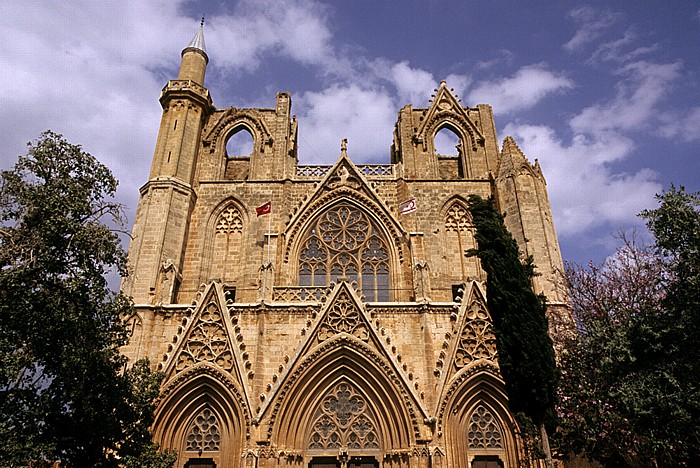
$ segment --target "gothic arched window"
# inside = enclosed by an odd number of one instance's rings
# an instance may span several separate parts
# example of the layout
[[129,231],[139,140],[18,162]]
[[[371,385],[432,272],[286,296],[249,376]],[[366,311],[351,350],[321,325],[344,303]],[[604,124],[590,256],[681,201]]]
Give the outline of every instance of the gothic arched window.
[[218,419],[213,411],[209,408],[205,408],[200,411],[192,422],[185,440],[185,451],[204,452],[215,452],[220,450],[221,434]]
[[462,140],[451,125],[445,124],[438,130],[433,139],[433,145],[436,156],[438,160],[438,166],[440,177],[443,179],[465,178],[465,173],[462,158],[462,152],[463,144]]
[[489,410],[481,404],[474,411],[471,416],[469,422],[467,435],[468,439],[469,448],[474,449],[503,449],[502,432],[497,420]]
[[315,412],[311,430],[311,435],[308,445],[308,449],[322,451],[335,450],[345,447],[351,450],[380,450],[376,426],[365,399],[347,383],[340,383],[327,394]]
[[390,301],[390,280],[388,248],[378,229],[370,220],[366,214],[354,207],[346,204],[341,204],[327,211],[317,218],[307,232],[303,242],[299,258],[299,286],[324,286],[341,278],[356,282],[368,301]]
[[474,235],[475,231],[473,224],[472,219],[467,207],[459,200],[455,200],[449,207],[445,215],[445,221],[446,245],[448,249],[457,249],[456,253],[460,260],[460,275],[459,280],[463,283],[470,277],[479,277],[482,275],[477,256],[467,257],[467,251],[477,248]]
[[234,205],[229,205],[219,215],[214,226],[212,269],[210,273],[210,277],[219,279],[225,282],[234,280],[240,269],[241,255],[241,248],[243,228],[243,218],[240,211]]

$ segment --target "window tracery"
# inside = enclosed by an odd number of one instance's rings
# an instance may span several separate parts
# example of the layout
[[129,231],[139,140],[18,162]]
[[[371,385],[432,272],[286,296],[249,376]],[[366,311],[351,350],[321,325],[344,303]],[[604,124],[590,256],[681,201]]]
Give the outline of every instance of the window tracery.
[[502,449],[502,432],[495,417],[485,406],[479,405],[472,414],[469,421],[468,432],[468,440],[469,448],[474,449]]
[[186,437],[185,446],[185,451],[205,452],[220,451],[221,434],[218,420],[215,414],[208,408],[203,408],[193,421]]
[[325,397],[314,415],[311,435],[308,446],[310,450],[323,450],[345,448],[349,449],[366,450],[379,449],[379,441],[377,436],[376,425],[368,410],[368,406],[364,398],[347,383],[340,383]]
[[221,234],[242,233],[242,221],[240,211],[232,206],[228,206],[221,214],[216,225],[216,233]]
[[466,282],[469,277],[480,277],[482,273],[476,256],[467,260],[467,251],[476,247],[473,222],[467,207],[461,201],[455,200],[445,213],[445,221],[446,245],[450,248],[458,247],[457,255],[460,259],[461,277],[462,282]]
[[480,297],[474,295],[471,299],[466,315],[467,321],[459,338],[459,342],[455,357],[454,365],[459,369],[476,360],[481,359],[496,360],[497,352],[497,348],[496,339],[490,319],[483,302]]
[[212,268],[210,272],[210,277],[218,278],[225,282],[234,280],[239,268],[239,263],[241,260],[241,246],[243,235],[243,216],[237,207],[233,205],[229,205],[219,215],[214,226],[214,233],[212,257]]
[[223,322],[223,318],[218,306],[214,302],[210,302],[202,312],[198,320],[194,326],[188,339],[180,352],[176,366],[176,372],[180,372],[198,362],[208,362],[213,363],[226,370],[231,370],[233,366],[233,355],[229,345]]
[[344,204],[328,211],[319,217],[308,231],[299,256],[299,285],[304,286],[324,286],[343,277],[356,282],[368,301],[386,301],[390,300],[389,257],[386,243],[382,238],[378,229],[363,212],[354,207]]

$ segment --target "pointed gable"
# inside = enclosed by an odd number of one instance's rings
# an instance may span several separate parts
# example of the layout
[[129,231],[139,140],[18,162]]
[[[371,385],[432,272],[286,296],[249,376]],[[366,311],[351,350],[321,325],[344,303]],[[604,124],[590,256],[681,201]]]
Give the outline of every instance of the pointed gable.
[[228,322],[225,317],[226,303],[223,292],[218,288],[216,283],[210,283],[202,294],[202,300],[197,303],[191,311],[190,316],[184,319],[178,334],[173,337],[174,346],[170,345],[169,350],[159,368],[164,371],[168,379],[193,366],[203,363],[216,367],[233,374],[238,374],[239,367],[236,362],[235,349],[232,342]]
[[361,207],[374,217],[389,239],[393,241],[393,246],[396,250],[399,263],[404,261],[403,229],[397,218],[370,185],[365,176],[352,162],[346,155],[342,154],[315,189],[292,215],[290,220],[283,234],[286,244],[284,255],[284,261],[289,262],[292,253],[298,246],[300,236],[306,231],[309,225],[322,209],[343,200],[356,206]]
[[424,111],[420,119],[420,124],[416,129],[413,137],[415,142],[423,145],[423,150],[427,151],[429,142],[440,127],[447,124],[459,134],[466,133],[464,137],[468,139],[473,150],[476,150],[478,144],[482,144],[485,140],[483,135],[476,125],[469,118],[466,111],[461,105],[459,99],[448,89],[445,81],[442,81],[439,88],[435,90],[434,98],[431,101],[431,106]]

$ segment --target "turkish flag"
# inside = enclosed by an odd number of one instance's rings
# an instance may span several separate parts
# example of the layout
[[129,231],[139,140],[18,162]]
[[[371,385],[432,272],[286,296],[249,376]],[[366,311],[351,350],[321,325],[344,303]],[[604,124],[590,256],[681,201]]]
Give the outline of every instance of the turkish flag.
[[271,211],[271,201],[268,201],[268,202],[260,206],[255,208],[257,216],[268,215]]

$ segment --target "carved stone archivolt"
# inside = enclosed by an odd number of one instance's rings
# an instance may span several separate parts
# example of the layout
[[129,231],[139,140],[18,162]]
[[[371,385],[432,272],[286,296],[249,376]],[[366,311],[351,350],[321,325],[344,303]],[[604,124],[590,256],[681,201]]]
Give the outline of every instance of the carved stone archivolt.
[[352,335],[365,342],[369,342],[369,331],[356,304],[347,292],[343,290],[338,295],[328,310],[319,328],[318,338],[319,342],[323,342],[337,334],[342,333],[346,333]]
[[368,406],[364,398],[347,381],[337,385],[323,398],[322,402],[315,412],[308,444],[310,450],[347,449],[380,450],[379,439],[377,435],[377,425],[368,410]]
[[233,356],[224,326],[222,313],[218,305],[214,302],[208,302],[197,321],[193,326],[191,332],[178,357],[176,367],[177,373],[199,362],[206,362],[213,363],[225,370],[229,371],[233,369]]

